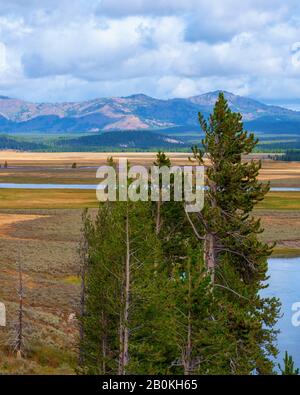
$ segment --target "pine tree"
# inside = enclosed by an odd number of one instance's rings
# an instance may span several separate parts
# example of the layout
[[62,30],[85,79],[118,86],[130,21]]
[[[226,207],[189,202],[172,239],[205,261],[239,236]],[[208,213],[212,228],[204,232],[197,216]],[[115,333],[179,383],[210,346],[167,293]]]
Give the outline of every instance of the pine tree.
[[299,375],[299,369],[297,368],[295,368],[294,363],[292,356],[289,355],[287,351],[285,353],[284,361],[284,365],[282,368],[280,364],[278,364],[278,366],[282,375]]
[[20,259],[19,258],[18,267],[18,272],[19,280],[18,289],[19,303],[18,316],[16,328],[16,335],[15,348],[18,360],[19,359],[21,359],[23,355],[24,347],[24,327],[23,329],[24,323],[24,308],[23,304],[24,300],[24,294],[23,275],[22,264]]
[[242,156],[251,152],[257,143],[253,134],[248,134],[243,128],[241,114],[231,112],[223,95],[221,92],[208,123],[200,113],[199,116],[200,125],[206,136],[202,142],[203,148],[193,147],[193,158],[198,164],[206,166],[206,192],[204,210],[192,216],[191,223],[204,248],[204,261],[211,278],[211,282],[214,288],[214,296],[220,301],[219,318],[227,328],[224,332],[224,348],[226,343],[228,357],[219,362],[219,368],[226,373],[249,373],[255,369],[262,373],[270,373],[273,365],[269,355],[276,355],[276,348],[272,345],[276,333],[273,328],[278,314],[278,304],[275,299],[261,298],[258,293],[263,287],[262,283],[266,280],[267,260],[273,248],[261,242],[258,237],[263,230],[258,219],[252,217],[252,212],[257,202],[261,201],[269,190],[269,185],[262,185],[257,178],[261,165],[260,161],[243,162]]
[[86,228],[89,247],[89,261],[86,282],[86,307],[83,321],[84,335],[82,346],[84,363],[83,372],[91,374],[119,374],[156,372],[154,355],[159,349],[156,345],[156,334],[153,328],[157,323],[161,307],[159,303],[160,288],[155,284],[162,279],[157,273],[156,264],[159,260],[156,236],[153,227],[150,204],[146,202],[112,202],[101,205],[95,223],[90,219]]
[[120,273],[120,262],[117,255],[121,253],[118,243],[113,239],[114,231],[112,228],[113,220],[109,204],[104,204],[100,206],[95,222],[92,218],[87,217],[84,228],[85,235],[88,245],[88,254],[85,273],[85,313],[82,319],[82,330],[84,334],[80,347],[81,351],[82,365],[82,373],[95,374],[111,374],[116,373],[117,369],[118,351],[117,344],[119,319],[118,318],[118,305],[119,295],[121,294],[120,285],[118,281]]
[[85,209],[82,214],[82,221],[83,225],[82,230],[82,237],[79,248],[80,261],[80,265],[79,272],[81,282],[80,291],[80,301],[78,314],[79,322],[79,359],[78,357],[79,366],[82,367],[84,363],[84,354],[82,348],[84,340],[84,327],[83,323],[85,315],[86,303],[86,281],[88,266],[88,234],[89,220],[87,217],[88,211],[89,210]]
[[215,306],[212,294],[210,290],[211,286],[209,277],[203,265],[202,251],[190,251],[188,258],[181,263],[177,265],[174,271],[174,277],[170,283],[170,294],[169,298],[174,302],[171,308],[173,312],[170,321],[170,333],[172,334],[174,341],[175,358],[172,362],[172,373],[189,375],[194,374],[206,373],[209,355],[213,355],[209,349],[215,345],[215,340],[212,335],[216,324],[210,317]]
[[[168,367],[167,373],[184,374],[206,373],[209,365],[210,348],[215,347],[217,339],[213,336],[218,332],[216,328],[220,324],[211,319],[215,306],[211,289],[211,285],[203,263],[203,248],[199,244],[190,224],[184,208],[184,202],[177,202],[171,199],[171,201],[163,202],[160,206],[156,205],[156,209],[160,208],[160,230],[158,237],[160,241],[163,258],[162,267],[167,273],[164,286],[165,292],[160,304],[167,307],[167,314],[163,315],[167,322],[168,330],[166,334],[168,345],[161,344],[161,352],[165,357],[165,361]],[[170,167],[171,163],[168,157],[163,153],[159,151],[155,165],[160,167],[165,166]],[[174,188],[174,176],[171,175],[170,180],[171,198]],[[153,217],[157,218],[157,211]],[[161,325],[160,331],[164,330]]]
[[[155,222],[156,228],[156,234],[158,235],[160,231],[161,227],[161,208],[163,203],[162,200],[162,180],[160,175],[159,180],[159,198],[156,204],[156,213],[155,218],[156,218]],[[156,162],[155,160],[154,165],[159,167],[160,168],[165,166],[169,168],[171,167],[171,162],[164,152],[160,151],[157,154]]]
[[[164,264],[171,277],[174,266],[186,259],[188,255],[188,251],[191,247],[191,243],[195,248],[197,245],[197,240],[188,222],[184,208],[184,202],[174,201],[173,197],[174,191],[174,174],[170,174],[170,201],[162,202],[163,201],[157,202],[154,206],[154,214],[156,227],[156,232],[160,241],[162,250]],[[169,167],[171,166],[171,162],[164,152],[159,151],[154,164],[160,168],[164,166]],[[159,188],[162,189],[161,178]],[[157,232],[158,227],[160,232]]]

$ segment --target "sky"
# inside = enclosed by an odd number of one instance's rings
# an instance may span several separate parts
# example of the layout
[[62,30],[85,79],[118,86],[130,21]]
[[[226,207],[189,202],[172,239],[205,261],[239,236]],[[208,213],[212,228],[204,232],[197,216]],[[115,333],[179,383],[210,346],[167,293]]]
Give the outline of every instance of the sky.
[[0,0],[0,94],[37,102],[45,101],[52,102],[87,100],[99,97],[124,96],[136,93],[143,93],[158,98],[187,97],[219,89],[230,91],[236,94],[252,97],[269,103],[284,104],[292,108],[300,108],[300,0],[70,0]]

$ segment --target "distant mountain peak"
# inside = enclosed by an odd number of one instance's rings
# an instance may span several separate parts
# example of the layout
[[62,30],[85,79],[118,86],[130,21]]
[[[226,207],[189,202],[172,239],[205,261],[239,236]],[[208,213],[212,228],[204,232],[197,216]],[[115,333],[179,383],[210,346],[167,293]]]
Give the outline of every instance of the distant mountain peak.
[[234,94],[234,93],[224,90],[219,90],[221,89],[205,93],[202,95],[213,95],[217,96],[221,93],[225,94],[223,95],[234,96],[239,96]]
[[189,99],[197,98],[199,97],[206,98],[210,98],[217,99],[220,93],[223,93],[225,97],[225,98],[229,99],[240,98],[246,98],[241,96],[240,96],[228,91],[224,90],[217,90],[209,92],[208,92],[190,97]]
[[136,93],[138,94],[134,94],[124,97],[126,99],[139,99],[143,100],[147,99],[154,100],[153,98],[145,94],[141,93]]

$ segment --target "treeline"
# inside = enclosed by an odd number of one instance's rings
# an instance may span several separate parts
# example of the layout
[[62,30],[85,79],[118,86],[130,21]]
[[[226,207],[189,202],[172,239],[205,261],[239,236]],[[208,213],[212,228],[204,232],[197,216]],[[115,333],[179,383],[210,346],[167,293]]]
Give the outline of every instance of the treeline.
[[17,139],[15,139],[5,135],[0,135],[0,149],[3,150],[7,149],[25,151],[30,151],[43,150],[47,147],[45,145],[41,143],[37,143],[29,141],[25,141]]
[[[185,152],[191,147],[190,136],[182,134],[182,136],[172,136],[172,131],[164,130],[159,132],[155,131],[141,130],[143,131],[112,131],[74,137],[66,135],[62,137],[45,135],[39,135],[38,140],[36,137],[22,136],[0,135],[0,149],[13,149],[23,151],[44,152],[129,152],[152,151],[163,150],[171,152]],[[300,150],[300,140],[296,136],[290,141],[284,141],[281,136],[276,142],[276,139],[270,141],[267,136],[255,146],[254,152],[281,152],[294,150],[295,151]],[[170,133],[169,135],[164,133]]]
[[100,134],[96,134],[76,137],[62,137],[44,138],[37,142],[32,137],[32,141],[27,138],[0,135],[0,149],[12,149],[24,151],[59,152],[83,152],[128,151],[155,150],[162,149],[174,151],[178,151],[182,150],[186,151],[187,145],[180,141],[165,135],[150,131],[111,131]]
[[300,150],[287,150],[284,155],[283,154],[280,158],[280,160],[287,161],[300,161]]
[[179,140],[153,131],[142,130],[144,131],[111,131],[98,134],[83,136],[75,138],[63,138],[56,140],[56,146],[64,149],[68,149],[68,147],[79,148],[83,148],[89,150],[98,150],[100,146],[106,148],[109,147],[114,147],[120,149],[133,149],[137,148],[142,149],[149,149],[158,147],[162,149],[174,149],[187,146]]
[[[263,298],[260,293],[266,279],[267,259],[273,251],[271,247],[259,241],[258,236],[262,231],[260,221],[250,216],[255,204],[263,199],[269,188],[257,181],[260,164],[256,162],[242,163],[242,155],[250,153],[257,143],[253,135],[244,131],[240,115],[231,112],[224,97],[221,93],[208,123],[199,115],[201,126],[205,133],[203,148],[193,147],[192,158],[195,164],[203,165],[205,154],[209,152],[210,164],[206,173],[207,188],[203,211],[196,213],[188,213],[183,202],[163,202],[160,196],[157,202],[107,202],[101,204],[95,219],[85,211],[81,252],[81,288],[79,374],[253,374],[269,374],[274,372],[274,358],[277,354],[275,325],[279,312],[279,301],[274,298]],[[170,162],[164,153],[159,153],[156,162],[158,166],[170,166]]]

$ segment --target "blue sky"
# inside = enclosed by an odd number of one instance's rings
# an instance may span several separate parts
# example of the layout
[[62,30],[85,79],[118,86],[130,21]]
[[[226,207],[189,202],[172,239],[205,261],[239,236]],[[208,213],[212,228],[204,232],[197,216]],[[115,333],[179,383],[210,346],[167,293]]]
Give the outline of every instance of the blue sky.
[[300,90],[300,0],[90,0],[0,0],[0,94],[36,101],[64,101],[89,99],[106,96],[122,96],[140,92],[160,98],[177,97],[186,97],[217,89],[221,89],[271,102],[299,106]]

